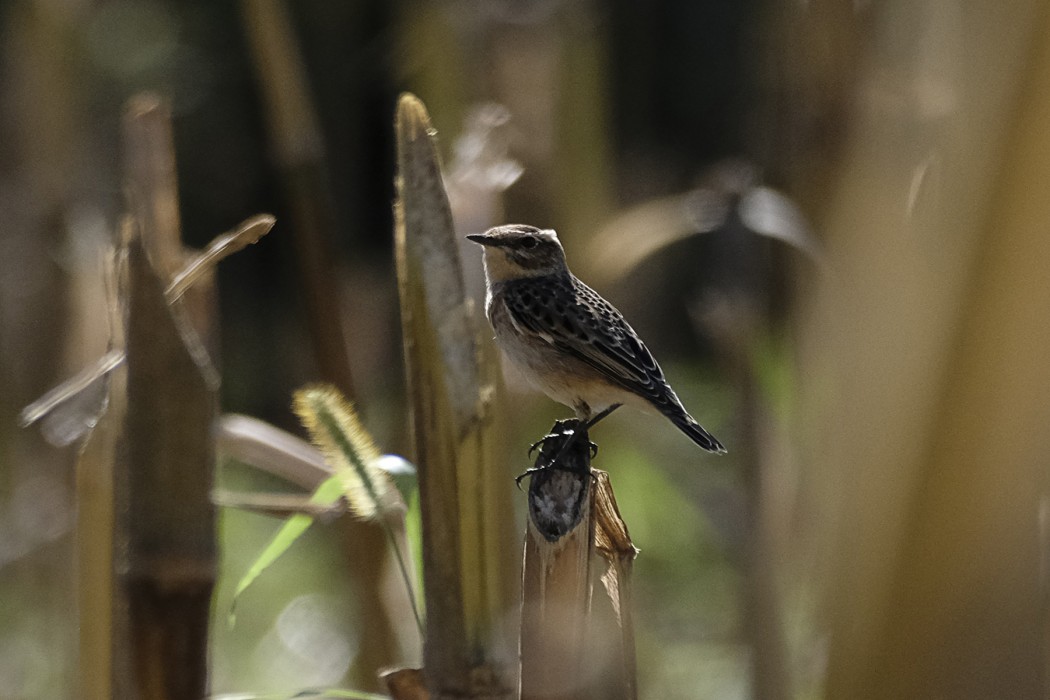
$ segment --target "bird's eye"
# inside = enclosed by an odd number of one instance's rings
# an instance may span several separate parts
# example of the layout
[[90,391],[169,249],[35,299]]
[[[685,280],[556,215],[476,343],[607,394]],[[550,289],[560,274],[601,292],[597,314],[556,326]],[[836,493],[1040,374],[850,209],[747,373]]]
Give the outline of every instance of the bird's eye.
[[534,236],[528,235],[521,238],[521,246],[527,249],[531,249],[537,247],[538,241]]

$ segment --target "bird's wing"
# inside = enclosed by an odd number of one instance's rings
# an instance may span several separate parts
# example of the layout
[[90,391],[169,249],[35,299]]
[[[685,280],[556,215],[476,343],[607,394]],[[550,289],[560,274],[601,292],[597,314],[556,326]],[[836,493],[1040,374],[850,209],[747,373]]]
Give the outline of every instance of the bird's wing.
[[530,333],[566,353],[577,358],[598,371],[611,382],[646,399],[659,409],[680,403],[670,389],[659,366],[648,349],[615,308],[582,282],[569,278],[523,284],[509,284],[505,290],[505,301],[513,321],[520,331]]

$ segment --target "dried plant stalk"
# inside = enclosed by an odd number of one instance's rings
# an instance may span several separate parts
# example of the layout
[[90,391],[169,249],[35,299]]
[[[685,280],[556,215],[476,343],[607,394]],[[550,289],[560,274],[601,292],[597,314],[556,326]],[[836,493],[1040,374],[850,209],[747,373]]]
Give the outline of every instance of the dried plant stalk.
[[465,297],[455,237],[429,118],[421,101],[410,95],[403,95],[397,111],[398,172],[395,240],[408,389],[422,509],[424,576],[427,616],[424,661],[427,684],[433,697],[510,697],[513,684],[509,644],[501,628],[508,602],[509,575],[515,566],[507,563],[511,505],[509,489],[497,489],[488,403],[494,371],[480,359],[475,325]]
[[[529,514],[523,564],[520,656],[521,660],[520,687],[522,700],[592,697],[587,691],[586,659],[592,589],[591,565],[593,550],[593,490],[591,486],[589,443],[584,433],[560,460],[561,467],[534,472],[527,495]],[[556,424],[551,434],[558,437],[546,439],[536,464],[546,464],[557,455],[572,434],[571,429],[562,432],[562,425]]]
[[[799,410],[791,427],[799,451],[787,453],[799,470],[782,469],[778,486],[796,482],[800,490],[777,504],[776,550],[799,563],[800,590],[815,591],[816,626],[799,649],[821,648],[827,673],[810,686],[828,699],[1047,697],[1047,634],[1036,621],[1046,616],[1045,545],[1037,539],[1041,495],[1048,493],[1045,440],[1048,332],[1047,238],[1040,222],[1047,220],[1047,199],[1030,195],[1050,173],[1050,141],[1045,126],[1050,115],[1050,26],[1043,4],[959,4],[958,27],[982,23],[982,32],[966,38],[965,58],[948,46],[933,47],[914,31],[913,15],[888,11],[877,42],[861,41],[849,95],[892,71],[915,74],[932,60],[954,65],[953,89],[959,96],[950,121],[932,123],[915,113],[886,130],[874,107],[858,110],[836,161],[807,187],[826,241],[832,278],[809,286],[792,345],[799,381],[791,396]],[[792,77],[823,74],[827,63],[818,68],[797,65]]]
[[216,567],[214,514],[210,501],[214,456],[212,425],[216,410],[217,377],[197,336],[179,311],[166,305],[163,283],[154,272],[138,238],[132,238],[126,256],[124,293],[112,312],[125,318],[127,362],[110,375],[108,407],[86,443],[78,465],[78,544],[81,611],[80,696],[91,699],[126,698],[156,699],[201,697],[207,694],[207,629]]
[[[120,597],[114,564],[115,536],[114,469],[121,450],[126,406],[126,370],[118,368],[109,375],[105,408],[85,442],[78,457],[76,473],[77,513],[77,576],[79,619],[78,673],[78,696],[84,700],[110,700],[118,696],[114,693],[114,617]],[[108,303],[111,326],[119,336],[123,331],[123,303],[116,296],[116,280],[107,286],[114,292]],[[123,345],[123,338],[113,338],[112,345]],[[119,271],[112,266],[108,272],[116,277]]]
[[113,451],[113,569],[118,577],[111,591],[112,697],[154,699],[201,697],[207,694],[207,647],[210,600],[216,573],[214,509],[210,501],[215,457],[212,431],[217,409],[218,376],[199,331],[214,327],[214,307],[208,304],[209,274],[185,301],[171,304],[164,293],[185,260],[181,242],[170,112],[164,101],[146,94],[131,101],[124,124],[129,217],[124,228],[126,271],[123,288],[126,387],[123,431]]
[[117,562],[127,603],[127,646],[123,651],[132,661],[129,695],[144,698],[184,698],[206,696],[208,626],[211,594],[216,574],[214,506],[210,503],[215,457],[212,430],[217,411],[218,378],[198,337],[178,308],[166,305],[163,285],[150,266],[140,243],[133,240],[128,258],[127,410],[125,437],[126,460],[118,461],[116,501],[122,543]]
[[109,700],[117,696],[113,689],[113,655],[114,603],[118,599],[113,562],[114,555],[113,538],[114,529],[113,474],[124,414],[123,372],[115,372],[111,379],[111,395],[106,413],[102,416],[85,443],[77,462],[77,527],[79,634],[78,667],[78,696],[84,700]]
[[603,697],[633,700],[637,699],[637,671],[634,633],[631,577],[634,559],[638,551],[633,544],[626,525],[619,512],[609,476],[605,471],[593,470],[595,482],[594,513],[594,536],[596,552],[606,561],[606,569],[601,579],[612,605],[615,621],[619,631],[618,643],[611,652],[611,666],[619,671],[616,678],[611,680]]
[[342,306],[331,253],[336,227],[336,218],[326,177],[323,137],[306,76],[302,55],[283,0],[241,0],[241,10],[265,106],[271,150],[282,177],[285,193],[291,209],[292,243],[306,305],[306,314],[317,363],[322,377],[335,385],[352,400],[356,397],[343,325],[346,311]]
[[[1050,610],[1047,585],[1050,476],[1046,426],[1050,424],[1050,363],[1046,362],[1050,338],[1050,289],[1045,280],[1050,244],[1044,225],[1050,218],[1050,200],[1031,196],[1050,178],[1050,22],[1044,8],[1031,8],[1036,21],[1011,6],[1011,14],[996,15],[1002,43],[990,39],[974,42],[972,60],[983,69],[963,90],[1004,69],[1004,82],[1018,81],[1024,89],[1007,89],[1003,100],[988,99],[1002,111],[1000,123],[963,110],[970,131],[957,134],[959,151],[944,150],[953,165],[981,139],[1003,143],[989,159],[953,176],[979,178],[994,176],[986,204],[959,231],[943,216],[946,231],[910,230],[926,241],[946,241],[969,259],[965,268],[944,268],[944,277],[928,281],[932,288],[915,291],[934,299],[942,293],[931,286],[966,280],[949,299],[957,315],[944,322],[951,327],[936,359],[940,382],[928,382],[936,394],[923,419],[912,491],[896,498],[907,505],[895,551],[879,543],[879,553],[892,561],[892,574],[879,594],[885,596],[872,645],[861,648],[868,656],[845,657],[850,647],[832,646],[829,661],[838,663],[827,697],[866,700],[878,698],[1050,698]],[[908,353],[889,343],[882,350],[906,357],[918,352],[911,339],[932,331],[905,324],[891,338],[909,338]],[[880,381],[877,391],[910,393],[913,383]],[[964,5],[964,22],[981,15],[979,8]],[[873,429],[868,441],[852,447],[857,453],[877,443]],[[1002,58],[1013,53],[1021,67],[1011,71]],[[910,310],[903,298],[886,313]],[[842,612],[837,629],[849,629],[848,612]],[[1013,45],[1020,35],[1032,37],[1022,48]],[[871,590],[855,590],[852,595],[872,598]],[[880,247],[897,247],[897,240],[886,240]]]
[[[586,699],[635,700],[637,688],[630,577],[635,550],[617,507],[608,473],[590,469],[590,446],[585,430],[562,456],[576,421],[556,422],[537,459],[537,467],[558,459],[558,467],[533,471],[529,489],[529,518],[524,553],[521,637],[521,698],[525,700]],[[599,578],[608,594],[613,620],[607,623],[597,605],[592,607],[594,586]],[[595,564],[601,557],[606,562],[603,572]]]
[[183,266],[183,255],[170,106],[155,94],[144,93],[136,96],[129,102],[124,122],[125,168],[130,214],[138,223],[144,246],[157,273],[166,286]]

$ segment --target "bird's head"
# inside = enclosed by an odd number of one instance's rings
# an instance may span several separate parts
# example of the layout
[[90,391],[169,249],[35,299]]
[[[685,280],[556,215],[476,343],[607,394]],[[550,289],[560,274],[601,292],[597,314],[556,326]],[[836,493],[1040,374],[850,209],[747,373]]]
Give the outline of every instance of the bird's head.
[[471,234],[465,237],[483,246],[486,272],[491,283],[526,277],[534,277],[555,274],[566,270],[564,251],[554,230],[519,224],[511,224],[493,228],[481,234]]

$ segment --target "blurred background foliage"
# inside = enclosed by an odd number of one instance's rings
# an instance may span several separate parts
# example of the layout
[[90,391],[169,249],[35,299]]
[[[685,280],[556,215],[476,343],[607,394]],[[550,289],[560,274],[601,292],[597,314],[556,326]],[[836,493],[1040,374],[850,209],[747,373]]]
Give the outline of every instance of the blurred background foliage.
[[[1050,364],[1044,360],[1050,341],[1050,26],[1046,3],[940,0],[695,1],[409,0],[6,0],[0,14],[0,698],[75,698],[76,631],[73,454],[15,426],[20,408],[104,352],[107,340],[100,252],[114,237],[122,204],[120,118],[126,99],[146,88],[172,100],[184,240],[197,247],[259,210],[275,213],[279,224],[262,243],[224,262],[220,270],[222,406],[296,430],[289,406],[292,389],[324,374],[324,352],[312,343],[295,240],[307,226],[317,231],[339,292],[326,323],[342,332],[359,409],[385,451],[407,450],[391,240],[392,116],[397,93],[410,89],[425,101],[440,135],[457,228],[464,234],[512,220],[557,228],[576,271],[621,308],[653,349],[688,407],[730,448],[727,458],[708,458],[659,419],[620,412],[594,432],[640,554],[636,567],[639,682],[646,698],[1043,698],[1048,692],[1047,552],[1050,545]],[[355,568],[329,526],[318,526],[239,603],[237,626],[224,626],[230,589],[279,523],[262,515],[222,512],[223,576],[215,608],[213,691],[283,691],[337,684],[373,688],[375,665],[418,661],[410,616],[398,622],[397,644],[364,625]],[[525,447],[564,411],[507,377],[507,482],[526,465]],[[219,483],[232,489],[288,488],[240,465],[223,465]],[[467,284],[481,301],[480,252],[463,245]],[[283,50],[294,70],[279,75],[271,60]],[[277,12],[279,32],[258,24]]]

